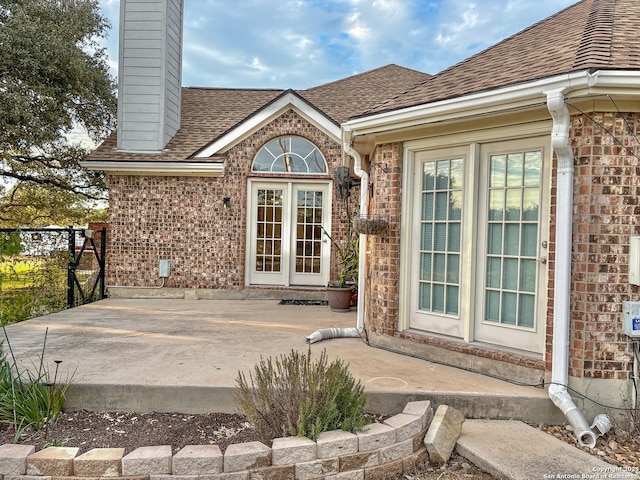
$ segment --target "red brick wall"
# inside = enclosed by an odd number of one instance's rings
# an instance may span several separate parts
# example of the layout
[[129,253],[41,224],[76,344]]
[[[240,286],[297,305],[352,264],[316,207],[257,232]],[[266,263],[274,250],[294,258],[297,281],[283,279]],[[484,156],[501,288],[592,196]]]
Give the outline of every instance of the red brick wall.
[[[293,111],[289,111],[234,147],[227,153],[224,178],[109,175],[110,213],[107,285],[140,286],[158,286],[158,259],[171,259],[171,273],[166,283],[166,287],[221,289],[238,289],[244,287],[246,223],[247,179],[250,174],[251,163],[259,148],[272,138],[288,134],[303,136],[320,148],[329,165],[329,175],[317,177],[325,180],[333,176],[334,169],[342,163],[341,146]],[[334,207],[333,222],[337,225],[342,213],[340,208]],[[223,209],[222,197],[231,197],[231,208]],[[263,173],[253,177],[273,177]]]

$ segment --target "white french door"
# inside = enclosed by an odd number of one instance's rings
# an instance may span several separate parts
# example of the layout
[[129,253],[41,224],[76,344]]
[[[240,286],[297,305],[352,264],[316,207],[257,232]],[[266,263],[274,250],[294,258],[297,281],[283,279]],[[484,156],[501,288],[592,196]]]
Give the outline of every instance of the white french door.
[[411,178],[410,215],[411,236],[405,263],[409,288],[405,310],[406,314],[405,327],[426,331],[470,341],[475,341],[540,353],[544,347],[548,226],[548,188],[544,180],[549,178],[550,159],[547,136],[542,138],[471,145],[414,152],[407,178]]
[[330,208],[331,202],[329,184],[313,182],[249,181],[249,208],[248,225],[247,272],[248,284],[288,286],[296,285],[307,286],[325,286],[328,280],[330,247],[322,228],[329,230]]

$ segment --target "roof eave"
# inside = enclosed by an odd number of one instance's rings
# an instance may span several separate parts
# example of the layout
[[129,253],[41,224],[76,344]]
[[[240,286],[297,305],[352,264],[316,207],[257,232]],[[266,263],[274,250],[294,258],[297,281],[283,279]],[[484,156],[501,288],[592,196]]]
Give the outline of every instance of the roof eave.
[[145,161],[139,162],[131,161],[84,161],[80,164],[89,170],[104,171],[109,174],[138,175],[171,176],[189,176],[212,177],[222,177],[224,173],[224,162],[187,162]]
[[343,124],[343,128],[355,136],[372,135],[395,131],[438,122],[504,112],[518,108],[524,108],[547,102],[545,91],[562,90],[566,96],[603,93],[605,89],[619,89],[631,94],[640,95],[640,91],[637,87],[640,81],[640,71],[619,70],[600,70],[593,73],[586,71],[575,72],[541,79],[532,82],[524,83],[434,102],[352,119]]

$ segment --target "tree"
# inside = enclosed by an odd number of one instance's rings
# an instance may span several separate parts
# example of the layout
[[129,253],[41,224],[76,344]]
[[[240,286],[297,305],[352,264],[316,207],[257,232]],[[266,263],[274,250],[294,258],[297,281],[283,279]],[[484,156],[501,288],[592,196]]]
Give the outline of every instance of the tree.
[[101,173],[84,170],[78,162],[87,154],[87,148],[71,144],[67,137],[75,128],[85,132],[97,143],[111,132],[115,124],[116,101],[114,80],[110,77],[105,50],[98,43],[107,35],[109,23],[100,13],[97,0],[1,0],[0,12],[0,175],[4,188],[0,195],[0,223],[7,225],[56,223],[74,210],[86,211],[87,205],[106,198],[106,188]]

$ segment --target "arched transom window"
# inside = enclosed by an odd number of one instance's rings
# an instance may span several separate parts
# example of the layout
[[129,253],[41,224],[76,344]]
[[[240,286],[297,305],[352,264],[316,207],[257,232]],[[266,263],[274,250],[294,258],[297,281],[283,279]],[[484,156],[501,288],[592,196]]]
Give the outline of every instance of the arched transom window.
[[327,172],[327,165],[324,156],[314,144],[304,138],[296,136],[282,136],[271,140],[260,149],[253,161],[252,168],[252,172],[260,172],[310,174],[321,174]]

